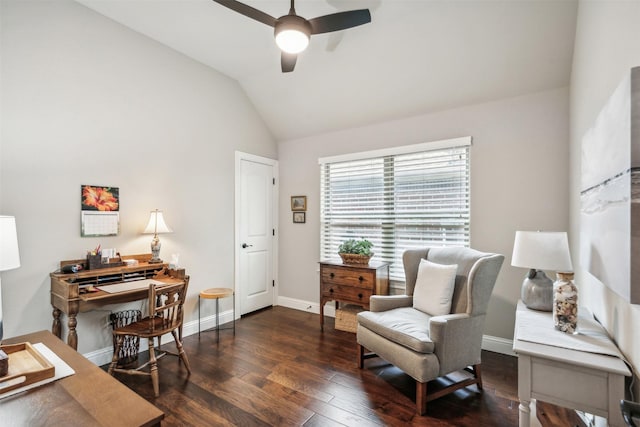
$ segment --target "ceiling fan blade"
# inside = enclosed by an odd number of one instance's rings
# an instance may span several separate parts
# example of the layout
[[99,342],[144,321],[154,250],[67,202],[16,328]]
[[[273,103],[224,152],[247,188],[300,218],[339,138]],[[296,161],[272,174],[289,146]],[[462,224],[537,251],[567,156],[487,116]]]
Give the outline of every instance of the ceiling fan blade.
[[277,19],[271,16],[266,13],[245,4],[235,0],[213,0],[213,1],[222,5],[241,14],[258,21],[270,26],[274,27]]
[[294,70],[296,63],[297,58],[297,54],[291,54],[283,51],[281,57],[281,64],[282,72],[284,73],[291,72]]
[[312,29],[311,34],[318,34],[342,30],[365,24],[371,22],[371,16],[368,9],[361,9],[359,10],[355,10],[336,13],[315,18],[308,20]]

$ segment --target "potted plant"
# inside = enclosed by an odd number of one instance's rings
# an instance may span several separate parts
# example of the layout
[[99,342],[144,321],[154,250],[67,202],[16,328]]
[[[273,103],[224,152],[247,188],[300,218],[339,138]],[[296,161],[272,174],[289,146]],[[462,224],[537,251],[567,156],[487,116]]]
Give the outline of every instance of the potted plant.
[[351,239],[347,240],[340,245],[338,251],[340,256],[345,264],[368,264],[369,260],[374,254],[371,250],[374,245],[366,239],[362,238],[360,239]]

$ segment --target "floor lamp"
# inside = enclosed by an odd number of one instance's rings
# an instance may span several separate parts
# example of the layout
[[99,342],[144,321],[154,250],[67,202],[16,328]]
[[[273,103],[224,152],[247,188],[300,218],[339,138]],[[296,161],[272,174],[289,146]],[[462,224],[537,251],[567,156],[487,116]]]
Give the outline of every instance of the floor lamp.
[[[0,215],[0,272],[13,269],[20,267],[20,262],[17,237],[15,219],[13,216],[4,216]],[[3,335],[2,307],[1,288],[1,281],[0,284],[0,342],[2,341]]]

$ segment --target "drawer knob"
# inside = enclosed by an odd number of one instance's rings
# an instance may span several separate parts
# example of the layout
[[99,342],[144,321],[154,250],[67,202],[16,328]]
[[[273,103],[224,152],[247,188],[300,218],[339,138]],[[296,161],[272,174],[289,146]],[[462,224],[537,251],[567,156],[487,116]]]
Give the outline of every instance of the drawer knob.
[[330,288],[329,291],[331,293],[335,292],[334,291],[333,288]]
[[364,279],[363,276],[359,276],[358,280],[361,282],[365,280]]
[[362,299],[363,295],[362,293],[359,293],[358,296],[359,299]]
[[332,278],[333,279],[335,275],[332,271],[330,274],[330,278]]

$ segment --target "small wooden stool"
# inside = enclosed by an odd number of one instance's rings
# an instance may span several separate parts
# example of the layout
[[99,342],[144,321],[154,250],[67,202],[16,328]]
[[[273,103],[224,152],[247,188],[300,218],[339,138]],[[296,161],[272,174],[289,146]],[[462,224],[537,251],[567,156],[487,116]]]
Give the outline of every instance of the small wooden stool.
[[[219,342],[219,333],[220,329],[219,320],[219,299],[224,298],[231,296],[233,297],[233,332],[235,337],[235,293],[233,289],[227,288],[210,288],[200,292],[198,302],[198,333],[200,339],[200,299],[216,299],[216,320],[217,342]],[[223,329],[229,329],[228,327]]]

